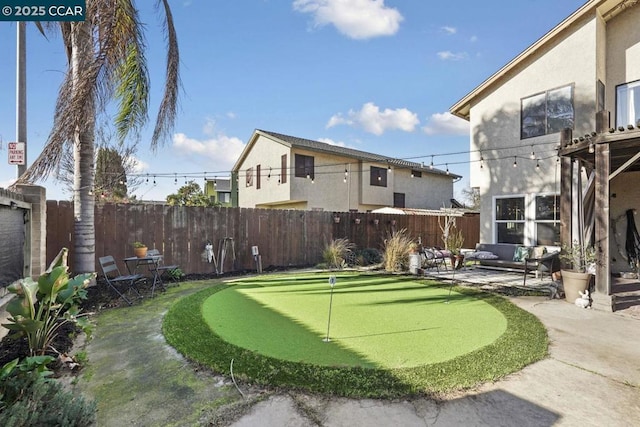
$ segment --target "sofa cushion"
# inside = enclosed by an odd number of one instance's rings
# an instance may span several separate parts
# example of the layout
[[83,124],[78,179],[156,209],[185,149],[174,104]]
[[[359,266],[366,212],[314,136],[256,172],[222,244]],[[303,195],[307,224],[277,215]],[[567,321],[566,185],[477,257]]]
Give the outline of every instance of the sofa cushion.
[[544,246],[535,246],[537,247],[533,247],[530,254],[530,258],[538,259],[544,256],[547,252],[547,248]]
[[473,252],[472,257],[474,259],[484,260],[499,259],[498,255],[488,251],[478,251],[474,253]]

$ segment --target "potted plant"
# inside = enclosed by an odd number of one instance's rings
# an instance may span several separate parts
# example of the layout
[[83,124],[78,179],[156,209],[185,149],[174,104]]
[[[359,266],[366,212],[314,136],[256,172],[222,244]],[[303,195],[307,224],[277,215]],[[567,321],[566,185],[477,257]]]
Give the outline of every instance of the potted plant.
[[445,247],[450,253],[452,268],[457,269],[461,268],[463,263],[463,256],[461,253],[461,249],[464,243],[464,237],[461,231],[454,227],[449,231],[445,241]]
[[139,258],[143,258],[147,256],[147,252],[148,248],[147,247],[144,243],[137,241],[132,244],[134,251],[135,256]]
[[589,245],[586,246],[575,241],[570,245],[563,245],[560,255],[560,258],[564,267],[561,271],[562,280],[565,294],[565,298],[567,302],[574,303],[576,299],[580,297],[580,293],[588,289],[592,277],[595,273],[596,257],[596,253],[594,247]]

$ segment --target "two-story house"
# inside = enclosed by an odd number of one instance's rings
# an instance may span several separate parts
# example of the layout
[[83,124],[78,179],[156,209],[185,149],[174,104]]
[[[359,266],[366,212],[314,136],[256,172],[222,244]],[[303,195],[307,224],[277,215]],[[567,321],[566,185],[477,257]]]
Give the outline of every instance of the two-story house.
[[632,268],[633,252],[625,248],[625,238],[632,230],[627,213],[640,208],[640,186],[633,184],[640,181],[640,34],[640,3],[636,0],[590,0],[450,108],[451,113],[470,121],[470,182],[481,194],[481,241],[552,245],[568,244],[576,240],[594,244],[598,257],[594,305],[611,309],[615,302],[615,276]]
[[224,207],[232,207],[232,199],[231,178],[220,178],[216,177],[212,179],[206,179],[204,191],[204,194],[214,202]]
[[453,195],[453,184],[460,176],[430,166],[307,139],[256,129],[231,171],[237,182],[238,207],[341,211],[367,211],[388,206],[406,208],[439,209],[450,206]]

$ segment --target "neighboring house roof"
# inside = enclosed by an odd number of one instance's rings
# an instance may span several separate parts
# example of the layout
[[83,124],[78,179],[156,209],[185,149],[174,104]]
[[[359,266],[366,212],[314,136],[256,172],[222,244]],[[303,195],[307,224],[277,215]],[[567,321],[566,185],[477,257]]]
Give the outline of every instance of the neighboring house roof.
[[230,192],[231,190],[231,180],[227,178],[222,179],[220,178],[216,178],[214,179],[207,179],[207,181],[215,181],[215,185],[217,193],[218,192]]
[[285,145],[291,148],[300,148],[318,152],[338,155],[368,162],[373,162],[386,163],[390,165],[438,175],[447,175],[454,179],[459,179],[461,176],[435,168],[426,167],[419,163],[404,160],[344,147],[307,139],[282,134],[274,132],[256,129],[254,136],[246,147],[233,168],[234,172],[238,170],[243,160],[256,139],[255,135],[262,135]]
[[562,36],[565,30],[570,27],[577,21],[587,15],[597,10],[606,21],[621,12],[628,6],[632,6],[636,4],[638,0],[589,0],[585,4],[542,37],[474,89],[451,107],[450,112],[455,115],[468,121],[473,100],[480,96],[496,84],[500,84],[501,80],[526,60],[539,52],[541,48]]

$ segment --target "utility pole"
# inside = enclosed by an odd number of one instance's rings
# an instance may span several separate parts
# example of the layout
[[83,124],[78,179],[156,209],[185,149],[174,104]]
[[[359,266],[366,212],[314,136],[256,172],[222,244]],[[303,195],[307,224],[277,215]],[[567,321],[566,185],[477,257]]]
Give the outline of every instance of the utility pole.
[[23,165],[17,165],[17,179],[26,171],[27,165],[27,131],[26,108],[26,38],[25,34],[26,26],[26,22],[22,21],[17,23],[17,42],[16,49],[17,53],[16,74],[16,142],[24,142],[24,159],[25,161]]

